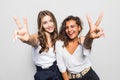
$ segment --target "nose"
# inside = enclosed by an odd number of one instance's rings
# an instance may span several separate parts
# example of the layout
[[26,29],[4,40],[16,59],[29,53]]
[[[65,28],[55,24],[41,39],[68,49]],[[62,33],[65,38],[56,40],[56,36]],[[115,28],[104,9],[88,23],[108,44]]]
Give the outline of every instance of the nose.
[[52,23],[50,22],[48,22],[48,26],[52,26]]
[[72,28],[68,27],[68,31],[71,31],[71,29]]

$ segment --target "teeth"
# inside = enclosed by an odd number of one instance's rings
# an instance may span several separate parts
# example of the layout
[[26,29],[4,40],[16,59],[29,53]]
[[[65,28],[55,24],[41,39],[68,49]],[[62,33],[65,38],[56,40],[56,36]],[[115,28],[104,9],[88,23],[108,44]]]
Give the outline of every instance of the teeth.
[[51,29],[52,29],[52,27],[48,28]]
[[69,32],[70,35],[74,33],[73,32]]
[[53,28],[48,28],[50,30]]

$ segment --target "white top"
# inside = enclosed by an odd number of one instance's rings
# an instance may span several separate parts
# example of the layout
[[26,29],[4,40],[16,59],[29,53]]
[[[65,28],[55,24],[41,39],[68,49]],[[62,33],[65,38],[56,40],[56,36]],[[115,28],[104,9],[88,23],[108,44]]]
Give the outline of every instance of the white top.
[[56,42],[56,49],[55,47],[56,51],[57,59],[57,64],[60,70],[61,73],[62,71],[62,73],[66,71],[66,70],[71,73],[75,74],[80,72],[86,68],[91,66],[91,62],[89,61],[88,56],[90,54],[90,50],[89,49],[85,49],[81,44],[77,47],[73,54],[70,54],[65,47],[61,47],[63,46],[63,42],[59,40],[59,41]]
[[41,46],[37,46],[39,47],[34,48],[36,47],[33,47],[33,60],[35,64],[35,65],[40,66],[43,68],[47,68],[51,66],[56,59],[54,49],[53,48],[49,48],[48,52],[45,52],[45,51],[41,53],[39,53],[39,51],[41,48]]

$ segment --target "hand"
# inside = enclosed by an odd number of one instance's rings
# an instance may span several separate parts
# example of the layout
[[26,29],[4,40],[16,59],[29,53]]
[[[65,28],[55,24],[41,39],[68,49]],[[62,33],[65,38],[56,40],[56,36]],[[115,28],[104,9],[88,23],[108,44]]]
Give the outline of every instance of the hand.
[[102,19],[103,15],[102,13],[101,13],[98,18],[95,24],[94,25],[90,17],[90,16],[87,15],[87,18],[90,29],[89,33],[89,37],[93,39],[100,38],[102,36],[104,36],[104,34],[103,30],[99,25]]
[[19,38],[22,42],[28,41],[30,39],[30,35],[28,31],[28,29],[27,18],[24,18],[24,26],[23,28],[21,24],[20,23],[20,22],[16,16],[13,17],[18,27],[17,31],[16,29],[13,36],[13,39]]

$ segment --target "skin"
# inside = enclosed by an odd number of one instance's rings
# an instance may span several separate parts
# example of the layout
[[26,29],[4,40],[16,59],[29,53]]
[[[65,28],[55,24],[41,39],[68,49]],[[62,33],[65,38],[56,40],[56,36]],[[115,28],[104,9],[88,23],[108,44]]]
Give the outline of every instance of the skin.
[[[13,36],[13,40],[14,39],[18,38],[19,39],[23,42],[33,46],[36,47],[34,46],[38,45],[39,41],[38,39],[38,35],[36,34],[34,34],[30,35],[28,30],[28,26],[27,19],[25,16],[23,19],[24,26],[23,28],[20,22],[16,16],[15,16],[13,17],[18,27],[18,29],[14,32]],[[53,21],[50,16],[46,15],[42,20],[42,24],[45,31],[46,37],[47,35],[47,39],[48,45],[46,46],[53,47],[51,46],[51,42],[50,33],[52,33],[54,31],[55,27]]]
[[88,33],[85,38],[84,43],[84,47],[87,49],[91,49],[92,44],[93,40],[101,37],[102,36],[104,36],[104,32],[102,28],[99,26],[102,20],[103,14],[104,13],[101,13],[98,18],[96,22],[94,23],[96,24],[93,23],[89,15],[87,15],[87,19],[90,29]]
[[68,35],[71,40],[75,40],[74,39],[79,37],[77,37],[78,35],[80,30],[81,32],[81,27],[80,29],[79,25],[76,24],[76,21],[72,20],[68,21],[66,23],[66,30],[65,30],[67,35]]
[[44,28],[46,33],[52,33],[54,31],[55,27],[53,21],[50,16],[47,15],[42,19],[43,27]]
[[[78,36],[79,32],[81,29],[79,26],[79,25],[76,24],[76,21],[72,20],[70,20],[66,22],[66,30],[65,30],[67,35],[68,35],[71,40],[67,46],[66,45],[66,49],[70,52],[69,53],[72,55],[76,48],[77,48],[78,44],[78,40],[79,40]],[[72,46],[73,45],[75,46]]]
[[47,41],[48,45],[47,45],[49,48],[52,47],[51,41],[50,34],[51,33],[54,31],[55,27],[53,21],[50,16],[46,15],[42,20],[42,24],[45,31],[45,33],[47,37]]

